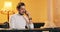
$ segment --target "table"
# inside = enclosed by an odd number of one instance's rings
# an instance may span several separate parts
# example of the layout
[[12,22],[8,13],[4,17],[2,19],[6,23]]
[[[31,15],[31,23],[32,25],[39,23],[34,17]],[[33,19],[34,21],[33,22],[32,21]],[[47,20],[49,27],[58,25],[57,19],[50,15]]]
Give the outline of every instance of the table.
[[13,29],[6,29],[2,28],[4,29],[0,29],[0,32],[41,32],[45,31],[54,32],[60,32],[60,28],[42,28],[44,29],[39,28],[29,29],[18,29],[20,30],[16,29],[15,30]]

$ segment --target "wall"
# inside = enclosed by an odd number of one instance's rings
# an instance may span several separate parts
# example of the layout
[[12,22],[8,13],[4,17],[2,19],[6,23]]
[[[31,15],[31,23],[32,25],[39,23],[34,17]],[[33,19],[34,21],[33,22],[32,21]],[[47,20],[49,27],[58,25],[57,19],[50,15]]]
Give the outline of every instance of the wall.
[[[33,22],[44,22],[44,21],[47,21],[47,0],[21,0],[21,2],[24,2],[26,4],[26,10],[29,11],[33,19]],[[3,8],[4,1],[11,1],[12,2],[12,7],[13,9],[12,9],[15,13],[17,10],[16,10],[17,3],[20,2],[20,0],[17,1],[17,0],[4,0],[2,1],[2,0],[0,0],[0,9],[2,9]],[[4,14],[2,15],[0,14],[1,17],[2,17],[2,18],[0,18],[0,19],[2,19],[2,20],[0,20],[0,23],[3,23],[4,21],[7,21],[7,16],[5,15]],[[2,16],[4,16],[2,17]],[[3,18],[3,17],[5,17]],[[4,19],[4,20],[3,19]],[[2,21],[3,20],[3,21]]]
[[55,25],[60,27],[60,0],[53,0],[53,9],[54,13],[53,11],[54,15],[54,21]]

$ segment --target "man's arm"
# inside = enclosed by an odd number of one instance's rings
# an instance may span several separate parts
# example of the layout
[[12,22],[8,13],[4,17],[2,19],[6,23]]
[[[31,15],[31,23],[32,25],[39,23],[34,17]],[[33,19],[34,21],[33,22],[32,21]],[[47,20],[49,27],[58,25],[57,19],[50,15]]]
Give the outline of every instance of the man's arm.
[[34,29],[34,26],[32,20],[29,20],[29,29]]
[[25,16],[26,24],[26,25],[28,28],[29,29],[34,29],[34,26],[31,18],[30,20],[29,18]]

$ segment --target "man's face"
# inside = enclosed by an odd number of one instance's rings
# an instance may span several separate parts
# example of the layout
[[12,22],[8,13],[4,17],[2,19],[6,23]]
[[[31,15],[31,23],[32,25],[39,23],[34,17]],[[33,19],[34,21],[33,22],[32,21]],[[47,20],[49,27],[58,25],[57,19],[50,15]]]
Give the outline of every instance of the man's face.
[[25,12],[25,6],[21,6],[19,13],[19,14],[23,15]]

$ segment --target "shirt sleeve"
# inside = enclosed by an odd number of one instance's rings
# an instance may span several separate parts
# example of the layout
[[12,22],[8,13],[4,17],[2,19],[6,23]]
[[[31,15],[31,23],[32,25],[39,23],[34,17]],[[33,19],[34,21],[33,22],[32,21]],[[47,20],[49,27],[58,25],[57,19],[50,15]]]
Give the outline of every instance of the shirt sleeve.
[[34,26],[32,22],[31,24],[27,24],[28,29],[34,29]]
[[15,28],[15,23],[14,25],[15,19],[13,16],[11,16],[9,22],[10,28],[13,28],[11,29]]

